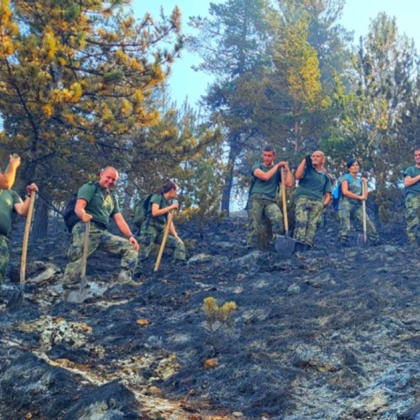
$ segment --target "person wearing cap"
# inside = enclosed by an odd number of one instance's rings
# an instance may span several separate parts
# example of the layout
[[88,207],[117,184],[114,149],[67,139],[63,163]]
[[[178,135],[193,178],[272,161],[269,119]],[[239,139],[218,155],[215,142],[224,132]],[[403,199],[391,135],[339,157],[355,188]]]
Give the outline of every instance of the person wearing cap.
[[324,172],[325,156],[322,151],[318,150],[302,160],[295,173],[295,178],[300,181],[295,194],[295,222],[294,239],[297,239],[296,252],[306,251],[312,248],[318,222],[322,214],[324,207],[328,205],[331,199],[332,188],[330,177]]
[[[363,226],[363,217],[362,202],[368,199],[368,190],[367,179],[358,177],[360,168],[357,159],[350,159],[347,163],[348,174],[342,176],[338,181],[341,183],[342,197],[339,202],[338,213],[340,223],[339,238],[341,245],[346,248],[349,244],[349,238],[351,227],[351,220],[355,220]],[[374,225],[366,213],[366,221],[367,237],[372,245],[378,245],[380,242],[379,236]]]

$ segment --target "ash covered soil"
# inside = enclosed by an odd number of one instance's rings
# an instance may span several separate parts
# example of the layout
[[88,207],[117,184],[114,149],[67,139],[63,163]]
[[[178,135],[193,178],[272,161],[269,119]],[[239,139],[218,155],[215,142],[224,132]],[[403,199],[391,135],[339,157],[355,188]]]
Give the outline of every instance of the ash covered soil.
[[[336,238],[336,222],[332,219],[318,231],[315,249],[286,259],[274,253],[248,250],[245,245],[246,219],[236,218],[206,225],[186,224],[178,229],[187,243],[189,263],[184,266],[174,266],[166,256],[158,273],[152,273],[152,260],[137,285],[116,284],[120,260],[98,252],[88,262],[89,298],[82,305],[61,301],[61,277],[67,260],[65,256],[69,238],[62,232],[30,246],[24,302],[12,312],[0,306],[0,419],[67,420],[126,420],[130,419],[199,420],[247,419],[306,420],[394,419],[411,420],[420,419],[420,351],[420,252],[404,245],[404,225],[381,231],[386,244],[375,247],[341,249]],[[209,332],[202,306],[206,297],[215,297],[219,305],[232,300],[238,305],[230,324],[221,328],[212,336]],[[5,299],[10,299],[17,286],[20,250],[15,240],[10,277],[6,280]]]

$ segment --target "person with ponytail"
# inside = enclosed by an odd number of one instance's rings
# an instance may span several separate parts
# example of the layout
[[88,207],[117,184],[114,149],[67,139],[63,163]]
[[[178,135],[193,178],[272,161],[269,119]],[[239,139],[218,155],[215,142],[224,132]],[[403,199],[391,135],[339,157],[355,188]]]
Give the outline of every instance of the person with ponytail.
[[[139,235],[140,250],[139,257],[139,264],[135,276],[138,277],[141,272],[141,262],[146,260],[149,256],[154,243],[161,244],[165,229],[169,212],[177,210],[179,206],[178,202],[171,203],[177,197],[178,187],[174,182],[169,181],[164,184],[160,190],[156,192],[151,196],[147,211],[147,216],[146,221],[142,224]],[[169,228],[169,233],[166,244],[166,248],[174,249],[174,261],[186,261],[185,245],[178,234],[172,221]]]

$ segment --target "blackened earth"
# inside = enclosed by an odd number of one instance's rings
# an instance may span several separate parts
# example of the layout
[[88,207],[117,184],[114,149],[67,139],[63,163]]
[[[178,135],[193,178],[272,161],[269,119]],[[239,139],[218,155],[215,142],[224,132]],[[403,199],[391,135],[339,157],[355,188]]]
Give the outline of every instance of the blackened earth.
[[[246,219],[238,218],[207,224],[188,223],[178,229],[188,245],[189,263],[184,266],[174,265],[169,256],[164,257],[159,272],[153,273],[153,260],[146,267],[138,285],[119,285],[116,281],[120,260],[99,252],[88,261],[89,298],[81,305],[61,301],[61,280],[69,238],[63,233],[57,233],[41,242],[31,244],[24,302],[12,311],[3,308],[0,312],[0,419],[66,420],[189,419],[239,419],[312,420],[388,419],[411,420],[420,419],[420,328],[420,251],[404,245],[404,225],[381,229],[384,245],[366,248],[357,246],[341,249],[336,238],[337,228],[333,215],[328,214],[326,226],[319,229],[315,249],[283,260],[277,253],[248,250],[245,245]],[[220,305],[232,300],[238,305],[230,323],[211,336],[202,307],[205,297],[214,297]],[[6,302],[14,294],[18,277],[20,252],[17,233],[13,238],[12,269],[4,293]]]

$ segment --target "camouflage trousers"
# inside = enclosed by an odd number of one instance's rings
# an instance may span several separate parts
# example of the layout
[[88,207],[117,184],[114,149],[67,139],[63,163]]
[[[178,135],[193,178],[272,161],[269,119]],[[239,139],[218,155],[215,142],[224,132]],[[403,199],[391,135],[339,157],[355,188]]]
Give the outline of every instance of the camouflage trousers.
[[[363,216],[362,205],[359,203],[352,203],[342,198],[339,205],[338,215],[340,222],[339,239],[342,244],[348,244],[349,236],[351,228],[351,219],[356,220],[363,227]],[[374,225],[366,213],[366,224],[367,236],[370,241],[374,244],[379,241],[379,236]]]
[[312,247],[314,238],[316,231],[318,222],[323,213],[323,201],[318,199],[314,199],[306,197],[298,197],[295,206],[295,223],[294,238],[298,241],[306,244]]
[[[165,225],[158,226],[147,222],[142,225],[139,236],[139,240],[140,248],[139,257],[140,261],[144,261],[149,257],[152,247],[154,243],[161,244],[163,239],[164,233]],[[173,236],[169,234],[164,248],[174,250],[174,260],[185,261],[186,259],[186,255],[185,246],[182,240],[178,240]]]
[[269,241],[273,241],[277,235],[284,233],[283,216],[278,205],[275,201],[275,199],[264,198],[259,195],[257,196],[251,196],[248,214],[249,220],[248,227],[247,244],[250,246],[260,246],[260,240],[269,226],[271,226],[272,236]]
[[419,233],[420,223],[420,195],[413,195],[411,194],[406,197],[405,202],[405,208],[406,230],[407,236],[409,241],[411,245],[418,246]]
[[9,263],[9,251],[8,244],[9,242],[6,236],[2,235],[0,235],[0,286],[3,284],[6,271],[8,263]]
[[[122,256],[121,264],[121,268],[134,272],[137,264],[138,253],[128,241],[128,240],[112,234],[106,230],[100,228],[92,222],[91,224],[89,238],[88,257],[100,247],[111,254]],[[68,257],[71,261],[66,267],[63,280],[63,286],[67,288],[71,288],[78,284],[82,266],[82,259],[84,244],[85,223],[79,221],[74,227],[72,233],[72,242],[68,251]]]

